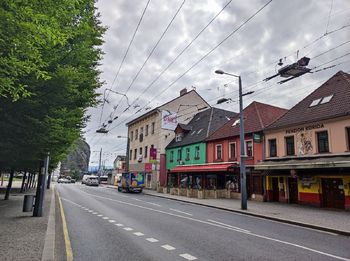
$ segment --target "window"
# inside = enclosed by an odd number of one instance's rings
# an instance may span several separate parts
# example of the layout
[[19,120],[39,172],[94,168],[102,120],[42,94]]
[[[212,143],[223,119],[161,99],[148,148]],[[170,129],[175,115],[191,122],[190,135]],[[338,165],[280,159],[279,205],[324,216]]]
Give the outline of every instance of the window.
[[170,162],[173,162],[174,160],[174,151],[170,151]]
[[197,146],[195,148],[195,158],[197,161],[200,157],[200,148],[201,147]]
[[178,149],[177,158],[178,161],[181,161],[182,159],[182,154],[181,149]]
[[138,129],[136,129],[135,134],[135,140],[138,140]]
[[250,141],[246,141],[246,155],[249,157],[253,157],[253,142],[251,139]]
[[140,129],[140,134],[144,134],[143,133],[144,128],[142,126]]
[[130,150],[129,160],[130,159],[132,159],[132,150]]
[[145,136],[148,136],[149,125],[147,124],[145,128]]
[[154,134],[155,128],[155,122],[152,122],[151,129],[151,134]]
[[295,155],[295,149],[294,140],[294,136],[288,136],[290,137],[285,137],[286,149],[286,155],[290,156]]
[[144,154],[144,158],[147,158],[148,154],[148,146],[145,146]]
[[217,144],[216,146],[215,144],[215,159],[218,160],[222,160],[222,146],[221,144]]
[[332,100],[333,95],[334,94],[330,95],[325,97],[324,96],[321,102],[320,103],[320,104],[324,104],[330,102],[331,98]]
[[318,152],[321,153],[329,152],[328,134],[328,132],[326,131],[321,131],[323,132],[318,132],[317,134]]
[[134,160],[136,160],[137,154],[137,149],[134,149]]
[[347,148],[349,152],[350,150],[350,127],[347,127],[346,129],[347,143],[348,147]]
[[277,150],[276,139],[270,139],[268,140],[269,146],[269,156],[272,157],[276,157],[277,155]]
[[133,141],[133,131],[131,131],[130,136],[130,140]]
[[189,161],[190,159],[190,148],[186,148],[186,160]]
[[236,159],[236,143],[234,142],[230,142],[229,145],[229,159],[234,160],[232,159]]
[[178,142],[182,140],[182,133],[178,133],[177,135],[176,133],[175,140],[177,142]]
[[139,155],[142,156],[142,151],[143,153],[142,148],[143,147],[140,147],[139,150]]

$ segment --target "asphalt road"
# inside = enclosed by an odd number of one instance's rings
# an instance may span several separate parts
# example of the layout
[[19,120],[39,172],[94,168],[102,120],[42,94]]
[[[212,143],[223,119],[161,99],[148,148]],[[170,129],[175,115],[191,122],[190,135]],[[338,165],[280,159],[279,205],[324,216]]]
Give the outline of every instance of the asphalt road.
[[103,187],[89,187],[78,184],[61,184],[56,186],[63,204],[73,253],[74,260],[213,260],[350,260],[350,238],[335,234],[296,226],[201,206],[139,194],[131,194],[121,193],[116,190]]

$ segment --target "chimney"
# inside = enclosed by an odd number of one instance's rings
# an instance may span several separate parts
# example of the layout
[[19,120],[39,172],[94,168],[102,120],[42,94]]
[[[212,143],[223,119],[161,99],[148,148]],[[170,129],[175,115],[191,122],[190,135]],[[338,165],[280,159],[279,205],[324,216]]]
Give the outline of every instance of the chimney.
[[180,91],[180,96],[182,96],[186,94],[187,93],[187,89],[185,88]]

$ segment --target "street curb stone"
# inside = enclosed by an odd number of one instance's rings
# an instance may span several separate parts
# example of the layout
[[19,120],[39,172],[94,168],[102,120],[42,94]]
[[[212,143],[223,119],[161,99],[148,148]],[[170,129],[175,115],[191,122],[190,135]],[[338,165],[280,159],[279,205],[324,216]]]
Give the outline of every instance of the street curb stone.
[[[53,190],[51,195],[50,208],[47,228],[42,256],[42,261],[54,261],[55,243],[55,194]],[[52,189],[54,190],[54,187]]]

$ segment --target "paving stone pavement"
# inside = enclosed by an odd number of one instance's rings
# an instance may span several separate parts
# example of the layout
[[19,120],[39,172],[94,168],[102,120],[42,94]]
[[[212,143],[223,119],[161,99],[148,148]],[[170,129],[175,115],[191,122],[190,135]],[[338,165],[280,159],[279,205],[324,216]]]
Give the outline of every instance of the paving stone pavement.
[[50,204],[52,189],[45,191],[45,196],[43,213],[43,217],[32,217],[33,213],[31,212],[22,212],[23,199],[25,194],[35,194],[35,189],[32,189],[23,193],[19,193],[19,188],[15,188],[11,192],[9,200],[3,200],[4,193],[2,187],[0,193],[0,260],[4,261],[27,260],[41,260],[47,227],[48,219],[48,215]]

